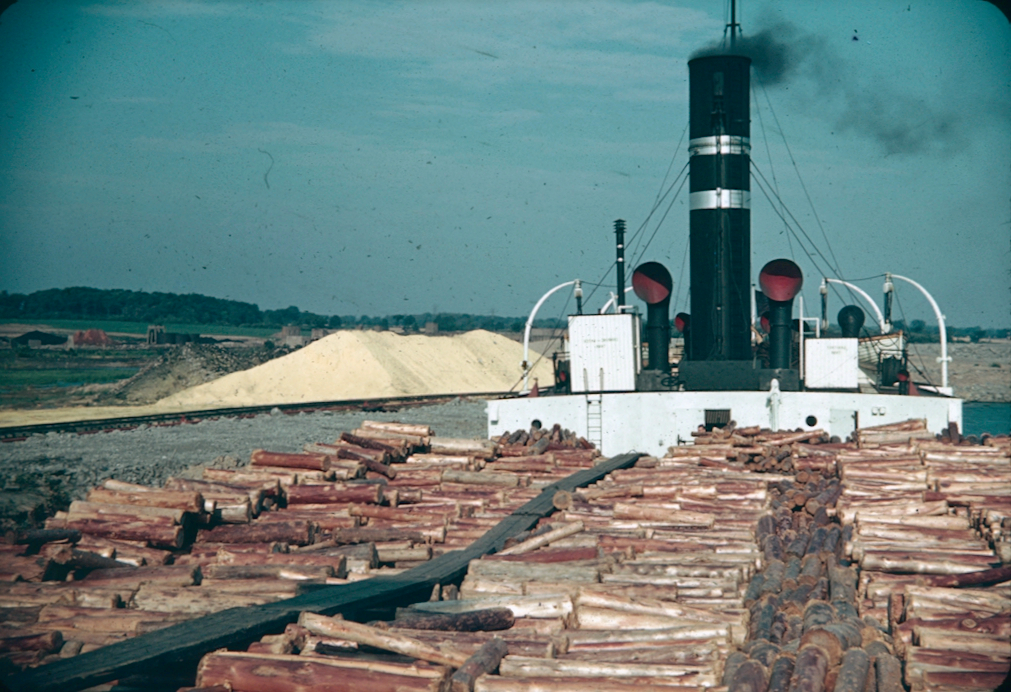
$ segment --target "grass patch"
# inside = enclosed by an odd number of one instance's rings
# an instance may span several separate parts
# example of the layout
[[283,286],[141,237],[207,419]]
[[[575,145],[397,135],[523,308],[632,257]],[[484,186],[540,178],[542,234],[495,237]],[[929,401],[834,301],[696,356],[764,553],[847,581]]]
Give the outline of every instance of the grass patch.
[[119,367],[121,368],[98,368],[94,369],[76,368],[16,369],[0,370],[0,389],[8,391],[29,388],[66,387],[90,384],[101,384],[114,382],[131,377],[138,372],[139,368]]
[[[148,323],[110,320],[66,320],[58,319],[46,320],[0,319],[0,323],[8,324],[13,323],[37,326],[46,325],[56,329],[73,330],[102,329],[108,333],[113,332],[146,336]],[[245,327],[184,323],[164,323],[167,332],[223,335],[228,336],[242,336],[266,338],[278,332],[278,328],[260,327]]]

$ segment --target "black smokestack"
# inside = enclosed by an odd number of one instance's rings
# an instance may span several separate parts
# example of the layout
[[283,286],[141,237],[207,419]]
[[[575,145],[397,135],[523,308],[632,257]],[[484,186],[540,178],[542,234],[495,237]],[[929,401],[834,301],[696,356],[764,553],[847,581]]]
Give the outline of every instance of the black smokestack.
[[750,326],[750,118],[749,109],[750,59],[745,56],[701,56],[690,61],[690,267],[692,328],[689,336],[692,360],[751,360]]

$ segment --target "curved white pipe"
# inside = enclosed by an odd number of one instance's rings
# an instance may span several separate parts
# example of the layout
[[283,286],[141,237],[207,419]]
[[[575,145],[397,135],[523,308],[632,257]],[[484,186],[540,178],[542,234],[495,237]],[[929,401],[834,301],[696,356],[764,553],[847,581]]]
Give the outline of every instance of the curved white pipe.
[[888,273],[886,276],[886,282],[891,279],[900,279],[909,283],[915,287],[925,296],[932,308],[938,321],[941,352],[941,356],[937,359],[941,363],[942,373],[942,387],[947,395],[952,393],[948,388],[948,363],[950,360],[947,355],[947,344],[945,318],[936,302],[929,292],[921,285],[915,281],[904,276]]
[[529,390],[528,385],[530,369],[529,360],[529,341],[532,324],[538,311],[547,298],[559,290],[567,286],[573,285],[577,283],[578,279],[560,284],[551,289],[540,298],[533,308],[527,321],[525,326],[523,346],[523,360],[522,364],[523,372],[523,388],[521,393],[526,394]]
[[[598,312],[598,314],[605,314],[608,309],[616,302],[617,296],[612,293],[610,298]],[[634,286],[626,287],[624,292],[627,293],[633,290]]]
[[823,280],[827,283],[835,283],[843,285],[849,288],[862,296],[873,309],[878,319],[879,326],[882,334],[890,333],[891,329],[891,325],[887,324],[882,313],[871,297],[864,291],[852,283],[842,280],[825,277]]

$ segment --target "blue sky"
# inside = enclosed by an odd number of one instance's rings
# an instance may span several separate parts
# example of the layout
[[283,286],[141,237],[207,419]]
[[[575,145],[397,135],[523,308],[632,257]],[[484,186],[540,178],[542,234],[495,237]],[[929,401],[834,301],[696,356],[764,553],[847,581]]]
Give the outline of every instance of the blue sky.
[[[588,306],[602,305],[613,281],[613,219],[625,218],[632,235],[687,162],[687,58],[722,37],[727,8],[719,2],[308,2],[72,2],[19,0],[0,17],[0,289],[19,292],[74,285],[203,294],[327,314],[386,315],[437,311],[524,316],[542,293],[564,280],[607,281]],[[782,1],[763,5],[745,3],[740,19],[746,37],[767,29],[794,57],[781,80],[766,71],[753,78],[752,172],[774,182],[787,208],[844,278],[857,279],[893,272],[917,279],[931,291],[954,326],[1011,326],[1011,27],[997,9],[982,0],[822,3]],[[674,311],[686,310],[687,191],[674,188],[630,247],[630,259],[652,260],[665,263],[676,281]],[[793,257],[805,271],[805,298],[813,308],[826,261],[809,255],[752,183],[753,274],[775,257]],[[935,322],[924,299],[900,285],[900,307],[907,318]],[[559,314],[565,301],[560,296],[545,306],[543,315]],[[859,284],[879,299],[880,278]],[[844,304],[833,296],[831,316]]]

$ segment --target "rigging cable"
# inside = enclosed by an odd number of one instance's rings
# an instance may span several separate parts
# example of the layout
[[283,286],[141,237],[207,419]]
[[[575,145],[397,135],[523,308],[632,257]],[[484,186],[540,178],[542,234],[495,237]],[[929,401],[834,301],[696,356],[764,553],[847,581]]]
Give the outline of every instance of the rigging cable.
[[[809,260],[823,276],[829,276],[830,271],[837,278],[842,280],[840,273],[831,264],[807,233],[796,218],[783,203],[783,210],[807,241],[814,253],[807,250],[802,239],[794,231],[792,226],[787,226],[804,251],[808,256]],[[778,216],[780,212],[770,197],[770,192],[766,189],[769,183],[757,165],[752,168],[753,172],[752,179],[763,193]],[[822,269],[815,259],[815,255],[821,258],[828,267],[827,271]],[[829,284],[840,300],[845,300],[837,288],[838,284]],[[848,286],[844,286],[850,295],[852,301],[856,303],[856,297],[853,291]],[[786,217],[780,216],[785,221]],[[758,175],[754,175],[756,171]]]
[[[632,236],[629,242],[637,238],[647,225],[653,214],[665,198],[669,195],[671,191],[681,178],[689,164],[686,163],[686,165],[667,189],[654,205],[645,219]],[[595,287],[584,299],[588,303],[599,287],[604,285],[604,277],[606,277],[616,265],[616,261],[613,261],[604,274],[599,283],[584,282]],[[679,193],[680,193],[680,187],[670,205],[668,205],[667,212],[664,213],[664,217],[658,223],[657,230],[670,210],[671,206]],[[639,256],[640,257],[648,247],[649,243],[647,243],[646,247],[643,248]],[[649,241],[650,243],[657,232],[655,230]],[[687,175],[681,183],[682,188],[687,179]]]
[[798,166],[786,139],[784,130],[778,120],[764,84],[759,77],[758,80],[773,118],[796,174],[799,182],[811,209],[813,215],[820,230],[835,264],[835,271],[838,278],[842,279],[842,273],[838,268],[839,264],[829,241],[823,225],[817,212],[814,206],[813,201],[801,175]]
[[[752,89],[755,106],[755,110],[758,115],[760,128],[767,155],[769,162],[775,194],[777,199],[782,200],[781,196],[779,192],[778,181],[775,172],[773,160],[763,119],[757,90]],[[796,262],[796,257],[792,245],[791,234],[787,232],[786,237],[791,257]],[[788,225],[784,220],[784,230],[789,231]],[[756,73],[756,80],[758,78]]]
[[[657,223],[656,227],[646,244],[635,258],[632,265],[637,265],[654,239],[656,235],[670,211],[673,205],[676,201],[689,177],[686,175],[682,178],[680,174],[681,184],[675,194],[671,199],[663,215]],[[681,170],[683,174],[690,164],[686,164],[685,168]]]

